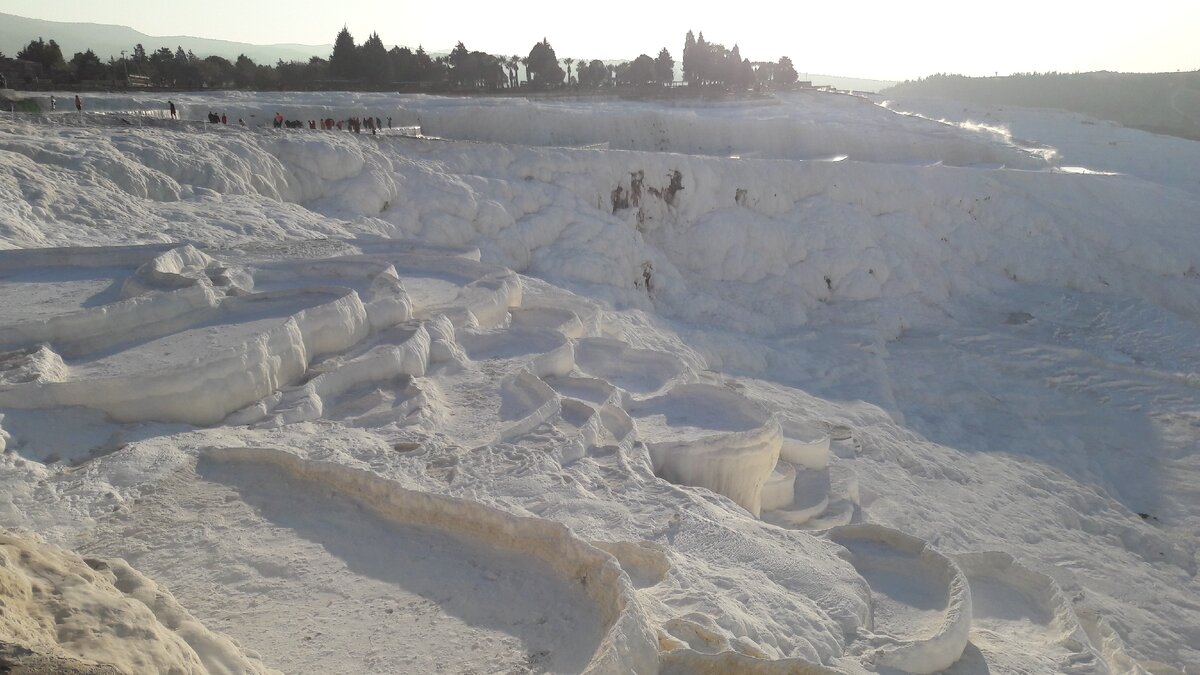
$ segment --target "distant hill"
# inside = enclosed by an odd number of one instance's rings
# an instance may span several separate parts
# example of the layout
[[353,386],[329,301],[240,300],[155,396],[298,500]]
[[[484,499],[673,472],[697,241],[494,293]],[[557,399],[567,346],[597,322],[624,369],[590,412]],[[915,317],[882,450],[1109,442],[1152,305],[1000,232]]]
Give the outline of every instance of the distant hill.
[[232,60],[242,53],[259,63],[275,63],[278,59],[306,61],[313,55],[327,57],[332,50],[332,45],[308,45],[290,44],[260,45],[185,36],[150,36],[125,26],[47,21],[0,13],[0,51],[12,58],[32,40],[40,37],[46,40],[54,39],[62,49],[65,58],[69,60],[73,54],[91,48],[104,62],[110,57],[119,58],[122,50],[131,53],[135,44],[141,43],[148,53],[165,46],[173,50],[178,47],[192,51],[200,57],[216,55]]
[[[878,92],[889,87],[899,84],[894,81],[876,80],[817,74],[807,74],[808,79],[816,86],[831,86],[837,89],[867,92]],[[801,73],[801,79],[805,78],[806,74]]]
[[1043,108],[1057,108],[1117,122],[1128,127],[1200,141],[1200,71],[1180,73],[1118,73],[1102,71],[1089,73],[1063,74],[1053,73],[977,78],[954,75],[935,75],[921,80],[905,82],[880,92],[885,95],[942,98],[983,105],[1012,105]]

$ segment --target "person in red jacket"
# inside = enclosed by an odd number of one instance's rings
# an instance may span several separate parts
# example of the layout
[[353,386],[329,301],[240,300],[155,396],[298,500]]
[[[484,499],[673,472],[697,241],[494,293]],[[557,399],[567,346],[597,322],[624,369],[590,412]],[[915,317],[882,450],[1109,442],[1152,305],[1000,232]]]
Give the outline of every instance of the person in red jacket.
[[227,124],[227,117],[225,113],[222,113],[220,119],[221,123],[223,124]]

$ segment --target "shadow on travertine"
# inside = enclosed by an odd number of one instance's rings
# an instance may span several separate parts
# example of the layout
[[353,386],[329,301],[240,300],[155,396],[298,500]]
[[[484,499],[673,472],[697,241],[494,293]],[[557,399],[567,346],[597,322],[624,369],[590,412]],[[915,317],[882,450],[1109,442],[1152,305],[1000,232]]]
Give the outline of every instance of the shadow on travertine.
[[[548,672],[581,672],[597,648],[603,629],[588,597],[535,561],[509,553],[505,555],[447,531],[390,522],[315,482],[288,476],[264,465],[223,463],[202,460],[197,469],[202,478],[234,487],[240,497],[275,529],[280,528],[320,546],[326,554],[343,562],[348,573],[369,578],[395,588],[396,595],[417,602],[410,614],[409,626],[396,621],[392,641],[399,646],[411,640],[444,639],[448,649],[439,656],[448,666],[457,650],[474,651],[516,640],[522,657],[527,654]],[[418,670],[437,665],[413,663],[408,665]],[[499,664],[505,658],[503,652],[493,655]]]
[[[308,591],[320,593],[320,572],[360,576],[350,588],[364,597],[332,600],[357,613],[359,602],[376,598],[394,606],[407,600],[386,627],[377,627],[378,639],[395,644],[378,655],[392,659],[416,639],[446,645],[446,649],[411,656],[404,667],[412,672],[428,671],[454,660],[467,670],[504,664],[518,672],[605,673],[644,671],[654,661],[653,638],[647,631],[630,584],[613,559],[577,538],[558,522],[534,518],[519,518],[471,501],[406,490],[369,472],[330,463],[307,461],[289,453],[265,449],[230,448],[205,451],[197,467],[201,478],[230,487],[270,526],[252,528],[280,542],[267,550],[282,552],[300,546],[310,553],[290,559],[301,562],[300,576],[318,584]],[[287,566],[267,565],[272,575],[291,576]]]

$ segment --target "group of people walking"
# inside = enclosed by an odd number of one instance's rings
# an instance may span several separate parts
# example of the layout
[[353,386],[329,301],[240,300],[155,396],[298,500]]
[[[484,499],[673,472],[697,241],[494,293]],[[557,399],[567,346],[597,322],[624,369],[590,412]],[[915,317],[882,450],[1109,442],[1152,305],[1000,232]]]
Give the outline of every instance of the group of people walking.
[[[340,120],[329,118],[307,121],[308,128],[314,130],[345,130],[355,133],[362,133],[363,127],[373,134],[385,129],[384,122],[379,116],[366,115],[361,117],[355,116]],[[276,112],[271,123],[274,128],[304,128],[305,123],[299,120],[286,120],[281,112]],[[228,116],[223,112],[219,113],[211,111],[206,116],[208,123],[228,125]],[[179,120],[179,112],[173,100],[168,100],[168,112],[172,120]],[[81,112],[83,107],[82,99],[76,94],[74,101],[76,109]],[[51,111],[55,109],[56,102],[54,96],[50,96]],[[386,128],[392,129],[392,117],[386,119]],[[244,120],[239,117],[238,122],[243,127],[247,126]]]
[[[378,117],[368,115],[363,117],[350,117],[344,120],[336,120],[332,117],[319,120],[307,120],[307,127],[312,130],[345,130],[361,134],[364,127],[373,134],[384,129],[384,122]],[[304,122],[297,120],[285,120],[283,113],[276,112],[273,122],[273,128],[304,128]],[[392,128],[392,117],[387,117],[387,128]]]
[[[213,124],[219,124],[228,125],[228,117],[225,112],[219,113],[209,111],[206,117],[207,122]],[[170,119],[175,120],[179,119],[178,109],[172,100],[168,100],[168,107]],[[237,122],[245,128],[246,124],[240,117]]]
[[[382,130],[383,126],[381,120],[377,117],[367,116],[364,118],[352,117],[347,120],[350,130],[359,134],[364,126],[374,135],[378,130]],[[391,118],[389,118],[388,126],[390,127]]]
[[[356,116],[341,120],[330,118],[306,121],[308,128],[314,130],[345,130],[355,133],[361,133],[364,127],[373,135],[385,129],[383,120],[379,116],[366,115],[361,117]],[[304,122],[297,120],[286,120],[281,112],[276,112],[273,121],[273,128],[304,128]],[[224,112],[218,113],[210,111],[206,118],[209,123],[227,125],[228,117]],[[179,112],[173,100],[167,100],[170,119],[179,120]],[[83,109],[83,99],[78,95],[74,95],[75,110],[81,113]],[[50,111],[56,111],[57,102],[54,95],[49,96]],[[392,129],[392,117],[386,119],[386,128]],[[239,117],[238,122],[243,127],[247,126],[244,120]]]

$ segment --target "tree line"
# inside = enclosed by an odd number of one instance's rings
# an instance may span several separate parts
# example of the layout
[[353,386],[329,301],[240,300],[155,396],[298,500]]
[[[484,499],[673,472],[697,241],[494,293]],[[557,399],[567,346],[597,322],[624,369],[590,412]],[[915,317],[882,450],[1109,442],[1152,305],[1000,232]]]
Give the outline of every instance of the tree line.
[[[653,57],[643,53],[631,61],[613,64],[596,59],[559,58],[547,38],[535,43],[527,55],[496,55],[469,49],[460,41],[448,55],[431,56],[420,45],[414,50],[402,45],[387,49],[376,32],[359,45],[345,26],[337,35],[329,58],[313,57],[308,60],[258,64],[243,54],[233,61],[217,56],[198,57],[190,51],[162,47],[148,54],[141,43],[134,46],[130,55],[103,61],[90,49],[77,53],[67,62],[58,43],[37,38],[16,54],[17,58],[41,64],[43,74],[57,84],[104,83],[143,77],[155,86],[191,88],[411,90],[434,91],[495,90],[523,87],[540,90],[563,88],[594,89],[623,86],[675,86],[675,60],[665,46]],[[784,56],[777,62],[753,62],[742,57],[737,44],[731,49],[705,40],[702,31],[697,38],[688,30],[682,53],[682,83],[697,87],[718,87],[735,91],[763,88],[787,88],[796,85],[798,75],[789,57]]]

